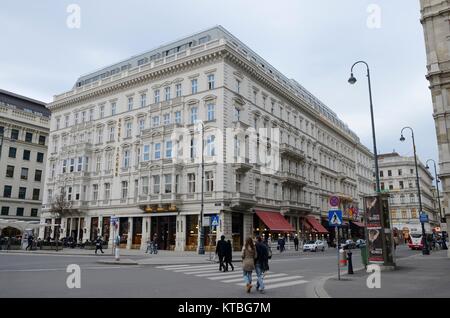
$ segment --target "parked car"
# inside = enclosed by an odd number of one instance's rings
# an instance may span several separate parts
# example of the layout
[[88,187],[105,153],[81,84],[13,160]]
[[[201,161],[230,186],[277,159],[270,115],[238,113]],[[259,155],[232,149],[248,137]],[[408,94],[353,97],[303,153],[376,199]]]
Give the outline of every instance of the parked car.
[[353,240],[349,239],[346,240],[341,242],[340,247],[341,248],[345,250],[350,249],[356,248],[356,244]]
[[356,242],[356,248],[360,248],[365,246],[366,244],[365,240],[361,239],[358,239]]
[[323,252],[325,249],[325,244],[323,241],[319,240],[315,241],[309,241],[304,244],[303,249],[304,252],[308,251],[312,251],[316,252],[320,250],[321,251]]

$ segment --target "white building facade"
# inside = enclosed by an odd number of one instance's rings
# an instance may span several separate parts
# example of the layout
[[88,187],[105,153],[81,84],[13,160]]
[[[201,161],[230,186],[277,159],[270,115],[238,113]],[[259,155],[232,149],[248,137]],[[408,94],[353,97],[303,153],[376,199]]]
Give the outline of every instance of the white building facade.
[[[416,174],[414,157],[405,157],[395,153],[383,154],[379,155],[380,186],[382,191],[386,191],[390,193],[389,205],[391,216],[392,227],[397,229],[402,233],[404,237],[408,237],[410,232],[421,231],[421,224],[419,220],[420,207],[419,209],[418,191],[416,183]],[[434,178],[425,166],[418,159],[420,185],[422,206],[423,211],[428,214],[430,223],[426,225],[428,231],[439,225],[439,211],[437,207],[437,198],[432,183]]]
[[[214,234],[223,235],[232,240],[235,249],[240,249],[246,237],[260,233],[274,237],[280,233],[307,236],[327,235],[324,225],[330,194],[341,196],[343,207],[350,209],[357,208],[361,195],[366,191],[367,169],[372,169],[371,154],[360,142],[358,137],[327,107],[295,81],[288,79],[223,28],[218,26],[79,78],[71,91],[55,96],[49,107],[52,113],[49,158],[42,220],[61,232],[62,236],[71,236],[84,241],[100,235],[111,242],[114,230],[110,223],[112,217],[119,217],[118,232],[122,246],[128,248],[144,248],[147,239],[157,233],[162,249],[195,250],[198,245],[198,229],[201,198],[201,162],[202,136],[204,148],[204,212],[206,216],[219,215],[221,221]],[[74,215],[61,218],[50,212],[51,203],[63,187]],[[215,243],[205,234],[206,247]]]
[[[0,90],[0,187],[1,191],[0,198],[0,219],[27,221],[39,221],[42,204],[42,200],[44,189],[45,169],[47,157],[47,152],[50,118],[50,111],[46,108],[45,103],[4,90]],[[13,235],[20,233],[9,233]]]

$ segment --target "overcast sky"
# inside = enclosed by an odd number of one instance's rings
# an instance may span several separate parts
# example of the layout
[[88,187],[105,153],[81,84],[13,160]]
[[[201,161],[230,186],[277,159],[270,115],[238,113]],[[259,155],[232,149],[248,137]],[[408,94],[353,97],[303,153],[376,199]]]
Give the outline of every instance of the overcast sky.
[[[403,155],[413,155],[410,135],[404,144],[399,141],[401,127],[408,125],[414,127],[418,153],[422,161],[431,158],[437,159],[437,148],[430,93],[426,79],[426,58],[422,26],[420,22],[419,0],[348,0],[344,1],[326,0],[269,0],[227,0],[119,1],[60,1],[42,0],[38,1],[2,0],[0,4],[0,88],[47,102],[52,101],[54,95],[71,89],[78,76],[218,24],[223,26],[289,78],[294,78],[332,109],[357,133],[368,148],[372,149],[372,141],[367,84],[363,64],[354,69],[358,82],[353,86],[348,84],[349,70],[354,61],[362,59],[370,63],[378,147],[379,153],[396,151]],[[68,28],[67,23],[69,4],[78,4],[81,10],[80,28]],[[381,9],[378,21],[376,8]],[[372,4],[377,5],[374,12]]]

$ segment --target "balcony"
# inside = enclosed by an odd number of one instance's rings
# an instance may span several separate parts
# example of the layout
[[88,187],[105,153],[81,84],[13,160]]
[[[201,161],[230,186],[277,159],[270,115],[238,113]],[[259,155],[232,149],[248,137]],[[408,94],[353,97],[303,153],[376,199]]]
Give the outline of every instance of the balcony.
[[250,164],[248,158],[242,158],[234,157],[234,163],[232,163],[232,167],[236,169],[236,172],[245,173],[252,169],[255,166],[251,164]]
[[241,119],[233,120],[232,125],[233,125],[232,127],[236,129],[238,129],[247,130],[250,126],[241,120]]
[[306,179],[302,176],[290,172],[284,171],[280,171],[282,172],[278,172],[276,175],[281,178],[281,182],[284,183],[300,186],[302,187],[307,185],[307,183]]
[[248,209],[256,205],[257,202],[256,197],[254,194],[239,192],[234,192],[236,193],[232,193],[231,198],[230,206],[234,209]]
[[280,205],[281,209],[284,209],[290,211],[296,210],[297,211],[299,210],[307,212],[311,211],[311,206],[309,203],[293,201],[291,200],[282,200]]
[[305,160],[305,156],[304,151],[294,147],[286,143],[281,143],[279,148],[280,154],[281,156],[290,157],[294,159],[296,159]]
[[81,142],[83,143],[73,144],[62,148],[64,149],[60,152],[64,154],[65,153],[73,152],[77,154],[87,154],[92,152],[93,150],[93,144],[88,142]]

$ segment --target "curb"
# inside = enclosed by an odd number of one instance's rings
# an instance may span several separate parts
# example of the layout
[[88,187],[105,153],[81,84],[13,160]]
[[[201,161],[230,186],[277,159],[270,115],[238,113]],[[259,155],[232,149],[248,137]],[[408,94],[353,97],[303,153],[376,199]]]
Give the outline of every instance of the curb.
[[[334,278],[338,278],[338,275],[334,274],[329,276],[323,277],[311,283],[307,291],[307,297],[310,298],[332,298],[326,291],[324,286],[326,282],[330,279]],[[366,269],[365,267],[360,267],[353,270],[356,272],[362,271]],[[346,276],[351,275],[346,272],[341,272],[340,276]]]
[[124,259],[120,260],[102,260],[95,262],[100,264],[115,265],[139,265],[137,262],[130,259]]

